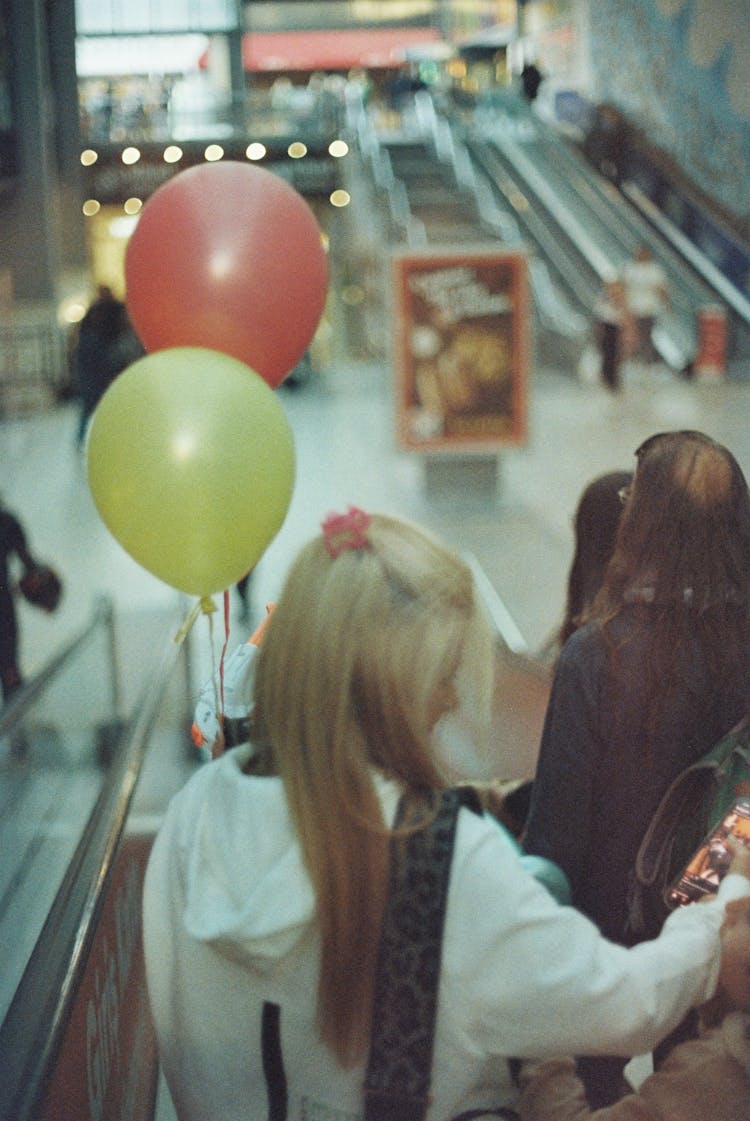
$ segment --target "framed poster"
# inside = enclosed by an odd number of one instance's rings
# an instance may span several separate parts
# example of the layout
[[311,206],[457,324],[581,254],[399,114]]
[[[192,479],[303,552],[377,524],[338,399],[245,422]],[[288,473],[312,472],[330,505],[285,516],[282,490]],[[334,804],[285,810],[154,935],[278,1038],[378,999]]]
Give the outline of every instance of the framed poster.
[[397,443],[401,449],[428,452],[488,452],[525,442],[527,427],[527,387],[530,325],[527,258],[522,252],[500,253],[484,249],[451,251],[443,249],[394,255],[394,361]]

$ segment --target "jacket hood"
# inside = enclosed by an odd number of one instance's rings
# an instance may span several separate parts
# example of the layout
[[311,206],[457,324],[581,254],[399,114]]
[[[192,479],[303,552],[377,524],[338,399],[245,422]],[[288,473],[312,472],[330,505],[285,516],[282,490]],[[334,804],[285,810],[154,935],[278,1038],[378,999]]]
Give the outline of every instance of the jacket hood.
[[[282,782],[278,777],[257,777],[244,774],[242,769],[253,749],[244,744],[201,768],[179,799],[179,851],[184,896],[183,921],[188,935],[211,946],[229,958],[255,970],[266,971],[287,954],[310,932],[315,916],[315,898],[288,809]],[[377,776],[376,781],[387,816],[393,814],[398,800],[398,786]]]
[[188,935],[253,968],[267,969],[292,949],[313,920],[315,899],[291,822],[281,779],[246,776],[241,770],[251,751],[242,746],[202,768],[181,811],[180,844],[184,893],[184,923]]

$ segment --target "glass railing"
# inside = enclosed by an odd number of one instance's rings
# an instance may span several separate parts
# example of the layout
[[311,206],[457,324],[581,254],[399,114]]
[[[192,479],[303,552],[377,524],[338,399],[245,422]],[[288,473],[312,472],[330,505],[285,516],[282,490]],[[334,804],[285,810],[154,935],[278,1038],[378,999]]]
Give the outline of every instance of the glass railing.
[[[127,715],[122,710],[115,624],[110,603],[100,603],[89,626],[0,711],[0,744],[2,748],[0,836],[3,854],[0,889],[0,939],[4,948],[0,999],[0,1120],[39,1121],[67,1118],[97,1121],[124,1116],[143,1121],[152,1116],[157,1072],[156,1051],[147,1008],[140,938],[140,892],[145,863],[160,812],[191,766],[188,727],[193,701],[188,644],[173,641],[179,619],[160,643],[161,657],[141,667],[140,695]],[[143,798],[134,796],[142,773],[150,776]],[[157,745],[152,763],[144,767],[150,746]]]
[[125,103],[116,100],[81,114],[81,138],[83,143],[96,149],[134,144],[138,145],[211,140],[220,141],[233,138],[278,141],[300,140],[311,145],[324,145],[337,135],[343,120],[344,99],[327,91],[311,92],[305,87],[291,87],[275,97],[270,91],[250,91],[237,97],[222,92],[209,94],[205,90],[188,92],[153,111],[134,114]]
[[[0,871],[0,940],[5,948],[0,976],[0,1020],[4,1017],[103,785],[105,775],[103,750],[117,734],[117,675],[112,646],[113,615],[109,603],[101,603],[87,629],[0,711],[0,745],[2,764],[0,775],[0,837],[3,856]],[[104,665],[106,672],[95,672],[95,667]]]
[[0,323],[0,415],[14,415],[32,408],[49,407],[57,401],[65,388],[67,366],[63,332],[46,310],[40,314],[36,308],[26,311],[16,308],[11,312],[5,310]]

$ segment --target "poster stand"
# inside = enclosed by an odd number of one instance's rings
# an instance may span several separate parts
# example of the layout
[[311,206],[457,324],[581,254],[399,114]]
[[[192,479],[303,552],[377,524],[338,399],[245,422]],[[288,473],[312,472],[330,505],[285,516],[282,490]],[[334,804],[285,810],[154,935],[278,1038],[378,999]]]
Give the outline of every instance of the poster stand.
[[498,454],[452,455],[425,454],[423,458],[425,495],[430,502],[461,502],[473,506],[493,504],[498,494],[500,482],[500,459]]
[[530,326],[527,255],[523,252],[499,252],[483,246],[472,249],[444,247],[393,254],[394,328],[394,380],[396,441],[399,449],[423,456],[425,484],[430,497],[460,494],[467,500],[495,496],[498,483],[498,455],[505,448],[524,444],[527,433],[527,388],[530,342]]

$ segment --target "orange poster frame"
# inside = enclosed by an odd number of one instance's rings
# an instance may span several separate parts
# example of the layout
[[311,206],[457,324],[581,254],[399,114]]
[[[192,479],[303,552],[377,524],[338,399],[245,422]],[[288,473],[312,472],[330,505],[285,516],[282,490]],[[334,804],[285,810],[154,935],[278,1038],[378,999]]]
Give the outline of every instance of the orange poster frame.
[[486,453],[524,444],[527,436],[527,394],[530,342],[528,262],[526,253],[445,247],[439,249],[393,254],[394,329],[394,378],[397,446],[403,450],[434,453]]

